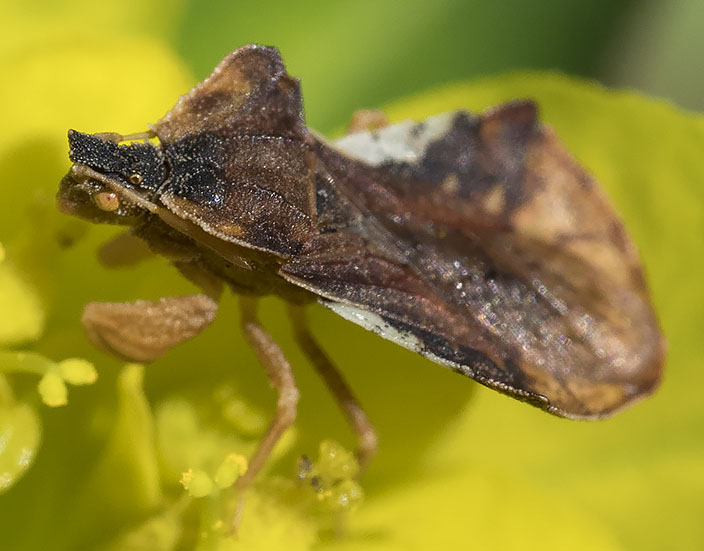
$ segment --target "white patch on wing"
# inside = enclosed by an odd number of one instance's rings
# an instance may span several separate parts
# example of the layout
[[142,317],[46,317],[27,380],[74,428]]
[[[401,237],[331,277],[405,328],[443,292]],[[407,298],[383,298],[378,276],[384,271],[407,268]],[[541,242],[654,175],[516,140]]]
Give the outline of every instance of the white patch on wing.
[[372,131],[367,130],[349,134],[333,142],[332,147],[347,155],[375,166],[389,161],[393,161],[413,164],[419,161],[423,156],[429,144],[443,136],[450,128],[456,113],[446,113],[428,118],[424,122],[405,121]]
[[319,303],[346,319],[361,326],[370,331],[405,348],[420,354],[432,361],[444,366],[461,370],[466,376],[473,377],[473,372],[470,366],[461,365],[436,355],[427,349],[421,339],[409,332],[393,326],[377,314],[360,308],[354,305],[326,300],[319,300]]
[[420,352],[422,348],[422,343],[416,336],[410,333],[402,331],[392,326],[379,315],[350,304],[325,301],[321,301],[321,303],[342,317],[357,324],[374,333],[413,351]]

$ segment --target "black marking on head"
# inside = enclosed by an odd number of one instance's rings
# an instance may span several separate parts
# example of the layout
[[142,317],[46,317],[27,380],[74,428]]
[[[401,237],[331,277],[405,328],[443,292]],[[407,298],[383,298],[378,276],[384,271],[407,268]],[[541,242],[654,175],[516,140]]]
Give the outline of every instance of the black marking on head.
[[69,148],[69,156],[72,162],[84,164],[100,172],[109,172],[116,173],[121,171],[124,167],[124,162],[119,153],[119,147],[117,143],[92,135],[83,133],[73,130],[68,130]]
[[167,167],[160,149],[151,143],[136,143],[121,145],[100,135],[92,135],[70,130],[68,134],[70,150],[69,155],[74,164],[70,172],[62,179],[57,198],[59,207],[63,212],[100,223],[132,225],[146,210],[145,204],[153,203],[153,197],[167,176]]
[[[70,149],[69,156],[74,163],[84,164],[108,177],[118,180],[126,187],[145,192],[144,197],[148,200],[166,178],[167,169],[159,149],[151,143],[134,143],[121,145],[101,137],[70,130],[68,136]],[[142,178],[130,178],[136,174]]]

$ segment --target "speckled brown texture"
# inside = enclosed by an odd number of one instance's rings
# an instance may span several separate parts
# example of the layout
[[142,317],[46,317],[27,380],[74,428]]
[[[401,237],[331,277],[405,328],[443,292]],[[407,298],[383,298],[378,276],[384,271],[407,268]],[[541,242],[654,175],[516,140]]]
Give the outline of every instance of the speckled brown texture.
[[[357,322],[486,385],[558,415],[574,418],[603,418],[652,392],[660,378],[665,347],[649,298],[637,253],[618,217],[594,181],[570,156],[553,132],[539,122],[535,104],[529,101],[510,102],[477,116],[463,111],[448,115],[448,127],[406,158],[390,157],[378,163],[355,157],[309,132],[305,125],[298,81],[288,76],[276,49],[250,45],[230,54],[205,81],[194,88],[153,128],[161,143],[135,148],[76,133],[72,136],[72,159],[79,167],[80,182],[64,179],[59,198],[64,209],[96,221],[125,222],[158,253],[166,254],[183,273],[205,287],[220,279],[240,294],[277,294],[290,301],[302,303],[317,298],[321,303],[363,313]],[[116,192],[123,203],[114,213],[98,212],[91,198],[104,191]],[[429,135],[426,123],[418,123],[409,130],[409,140]],[[383,149],[383,136],[373,124],[367,140]],[[148,169],[143,178],[129,178],[141,162]]]

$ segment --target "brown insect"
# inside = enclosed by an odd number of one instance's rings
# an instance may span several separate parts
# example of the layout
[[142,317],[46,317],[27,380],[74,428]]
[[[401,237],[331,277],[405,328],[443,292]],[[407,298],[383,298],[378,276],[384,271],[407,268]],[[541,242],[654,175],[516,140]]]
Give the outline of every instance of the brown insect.
[[[71,170],[62,181],[58,197],[61,210],[98,222],[125,224],[155,252],[166,256],[183,274],[202,288],[204,294],[128,304],[88,304],[83,320],[91,340],[119,356],[150,362],[206,327],[214,318],[223,283],[242,296],[241,327],[279,393],[275,417],[239,485],[248,485],[285,429],[295,420],[298,393],[290,365],[275,342],[256,320],[256,298],[272,292],[290,303],[296,340],[330,387],[358,437],[360,460],[364,465],[377,449],[374,430],[352,393],[307,328],[301,306],[315,301],[376,333],[490,387],[560,416],[578,419],[604,418],[654,391],[661,374],[665,346],[649,299],[636,249],[597,185],[572,158],[552,131],[538,121],[535,103],[517,100],[476,115],[463,111],[388,126],[378,112],[360,112],[349,135],[331,143],[305,127],[299,82],[287,74],[277,49],[248,45],[228,55],[207,79],[195,87],[147,132],[128,136],[69,132]],[[106,248],[105,257],[116,262],[125,239]],[[145,143],[119,144],[142,137]]]

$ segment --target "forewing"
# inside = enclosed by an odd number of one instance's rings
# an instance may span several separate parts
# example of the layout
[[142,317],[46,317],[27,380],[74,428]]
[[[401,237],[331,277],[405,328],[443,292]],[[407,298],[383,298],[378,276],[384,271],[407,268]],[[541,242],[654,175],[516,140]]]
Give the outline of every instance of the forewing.
[[321,303],[345,318],[381,336],[500,391],[542,407],[547,407],[546,399],[528,388],[520,371],[516,369],[509,350],[492,349],[492,343],[484,339],[481,329],[473,319],[465,317],[435,292],[431,285],[421,279],[413,269],[379,250],[377,246],[357,233],[336,232],[321,235],[312,241],[304,254],[295,261],[282,267],[280,273],[284,278],[319,295]]
[[[648,296],[637,254],[616,214],[595,184],[566,151],[551,131],[538,122],[532,102],[513,102],[478,117],[462,112],[343,138],[333,149],[321,144],[318,153],[329,174],[326,183],[359,214],[347,220],[350,231],[363,236],[382,255],[405,267],[425,288],[425,294],[436,306],[441,303],[452,323],[449,328],[419,309],[409,310],[413,293],[393,308],[404,310],[406,330],[421,342],[420,353],[441,358],[483,382],[520,397],[545,397],[541,407],[560,415],[578,418],[604,417],[654,390],[661,374],[664,345]],[[377,291],[358,296],[345,287],[349,270],[364,270],[363,264],[351,266],[336,282],[329,282],[312,263],[316,276],[321,294],[374,312],[387,284],[383,278],[376,282]],[[472,362],[458,361],[462,350],[472,350],[490,359],[500,375],[484,381]],[[432,340],[443,343],[442,353],[428,352]],[[304,274],[303,258],[293,271]],[[383,301],[385,312],[393,313],[389,301]],[[335,217],[319,212],[320,221]],[[344,221],[333,228],[340,232]]]

